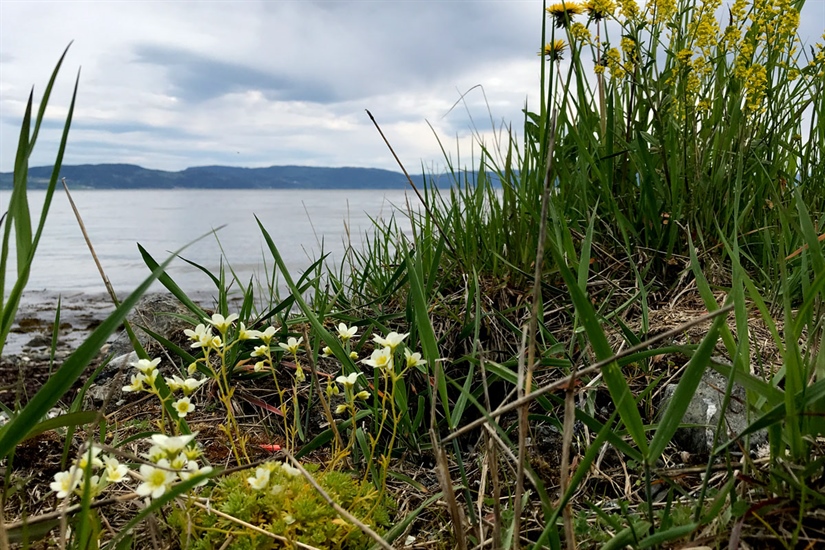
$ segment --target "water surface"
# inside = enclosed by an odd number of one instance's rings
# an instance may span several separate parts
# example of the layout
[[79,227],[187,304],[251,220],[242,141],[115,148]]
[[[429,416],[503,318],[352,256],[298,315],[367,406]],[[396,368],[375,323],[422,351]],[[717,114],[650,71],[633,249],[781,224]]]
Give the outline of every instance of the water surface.
[[[163,261],[170,253],[221,226],[217,232],[192,244],[182,252],[182,256],[217,273],[222,258],[247,282],[252,275],[265,280],[273,262],[256,222],[256,215],[270,234],[294,277],[300,274],[324,251],[330,253],[332,261],[340,261],[347,242],[360,247],[365,232],[371,231],[372,220],[388,220],[393,215],[404,230],[408,231],[406,194],[402,191],[316,190],[289,191],[283,190],[85,190],[72,193],[100,262],[117,292],[126,295],[150,274],[137,249],[138,242],[158,261]],[[27,288],[35,293],[102,293],[105,289],[66,196],[61,190],[55,195]],[[177,258],[167,271],[187,293],[210,292],[215,288],[207,276]],[[29,193],[33,210],[39,211],[45,193],[35,191]],[[7,208],[9,191],[1,191],[0,210]],[[7,269],[7,287],[13,273]]]

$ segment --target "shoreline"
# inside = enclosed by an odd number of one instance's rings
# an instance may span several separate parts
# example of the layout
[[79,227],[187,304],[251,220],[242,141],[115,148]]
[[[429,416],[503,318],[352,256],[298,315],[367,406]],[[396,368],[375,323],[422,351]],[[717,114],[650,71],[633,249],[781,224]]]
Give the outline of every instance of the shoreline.
[[[65,292],[46,290],[24,291],[3,351],[3,360],[15,356],[26,357],[50,351],[53,327],[57,309],[58,299],[60,299],[60,313],[57,352],[70,352],[77,348],[100,324],[115,308],[110,296],[104,292],[87,293],[75,291]],[[200,305],[207,305],[214,301],[213,292],[202,291],[188,294],[191,299]],[[163,291],[151,290],[145,294],[142,299],[151,296],[172,295],[164,289]],[[116,338],[120,331],[116,331],[108,338],[109,343]]]

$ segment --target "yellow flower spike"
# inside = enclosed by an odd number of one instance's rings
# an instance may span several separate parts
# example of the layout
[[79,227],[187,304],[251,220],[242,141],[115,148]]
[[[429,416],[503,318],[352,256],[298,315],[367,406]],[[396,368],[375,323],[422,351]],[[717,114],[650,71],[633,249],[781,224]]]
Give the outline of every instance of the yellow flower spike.
[[554,19],[554,23],[557,28],[563,28],[569,26],[572,21],[574,16],[582,14],[584,10],[581,5],[571,0],[572,1],[565,1],[551,5],[546,10],[550,16]]
[[633,20],[639,17],[640,11],[638,5],[635,0],[618,0],[620,8],[620,12],[623,17],[627,20]]
[[598,22],[604,19],[612,16],[616,8],[616,4],[614,0],[588,0],[584,5],[584,9],[592,20]]
[[573,40],[580,42],[587,43],[591,43],[591,32],[586,26],[578,22],[576,22],[571,25],[570,30],[570,34]]
[[651,22],[655,24],[671,21],[670,20],[677,11],[676,0],[654,0],[648,4],[648,9],[651,13]]

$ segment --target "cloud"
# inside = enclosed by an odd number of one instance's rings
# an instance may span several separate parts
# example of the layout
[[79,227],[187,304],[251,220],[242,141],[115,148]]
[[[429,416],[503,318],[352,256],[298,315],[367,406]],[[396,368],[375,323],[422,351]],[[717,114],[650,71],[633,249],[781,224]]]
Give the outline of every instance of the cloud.
[[[57,58],[71,39],[75,40],[57,84],[33,164],[51,163],[68,107],[77,66],[82,66],[77,106],[65,162],[132,162],[151,168],[176,170],[198,165],[266,166],[276,164],[397,167],[364,111],[370,109],[408,168],[443,161],[437,135],[447,150],[469,160],[473,133],[493,144],[503,124],[521,131],[524,105],[537,105],[542,3],[535,0],[519,2],[435,1],[303,1],[277,2],[255,0],[243,2],[49,2],[0,2],[0,171],[11,170],[20,121],[32,83],[39,97]],[[821,34],[825,2],[808,2],[800,32],[813,40]]]

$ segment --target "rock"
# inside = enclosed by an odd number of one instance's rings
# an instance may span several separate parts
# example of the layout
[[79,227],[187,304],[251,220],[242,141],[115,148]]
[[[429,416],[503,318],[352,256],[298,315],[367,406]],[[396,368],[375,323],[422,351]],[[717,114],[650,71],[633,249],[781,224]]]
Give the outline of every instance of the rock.
[[37,334],[30,339],[24,346],[30,348],[51,348],[52,342],[51,336],[44,334]]
[[[142,346],[149,352],[153,349],[159,350],[160,346],[146,333],[139,327],[145,327],[151,331],[173,341],[180,340],[184,330],[193,328],[191,323],[181,319],[181,317],[194,317],[193,313],[170,294],[155,294],[144,296],[138,303],[127,318]],[[135,351],[124,329],[111,345],[109,352],[118,355],[129,353]]]
[[[179,374],[178,368],[161,354],[162,348],[142,327],[180,345],[185,341],[184,330],[193,325],[180,317],[194,317],[190,311],[170,294],[144,296],[127,318],[131,325],[138,340],[150,357],[164,357],[158,368],[161,375]],[[131,394],[122,393],[122,387],[128,385],[131,377],[135,372],[131,365],[139,359],[125,329],[117,337],[105,353],[116,356],[101,372],[87,391],[84,402],[87,408],[101,408],[108,396],[107,409],[124,404]]]
[[[707,457],[712,449],[716,429],[719,421],[727,385],[727,379],[714,371],[706,370],[682,420],[682,424],[693,424],[703,426],[692,428],[680,428],[674,436],[673,441],[682,450],[689,452],[697,458]],[[741,385],[735,383],[724,417],[724,433],[720,434],[716,445],[723,444],[743,431],[749,425],[746,402],[745,390]],[[761,431],[751,435],[750,444],[752,452],[767,441],[767,432]],[[665,388],[660,408],[661,413],[666,409],[676,389],[676,384],[670,384]],[[752,415],[751,421],[756,418]]]

